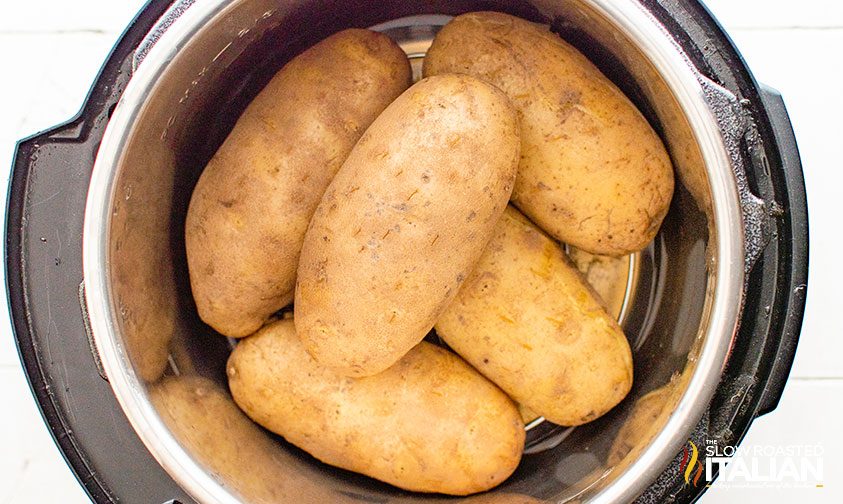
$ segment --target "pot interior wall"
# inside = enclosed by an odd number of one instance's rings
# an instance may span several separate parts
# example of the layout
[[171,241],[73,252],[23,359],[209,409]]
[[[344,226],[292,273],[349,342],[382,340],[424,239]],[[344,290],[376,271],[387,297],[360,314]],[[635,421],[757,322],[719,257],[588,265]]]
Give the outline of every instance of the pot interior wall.
[[[236,0],[179,51],[155,87],[131,132],[119,165],[109,230],[110,288],[120,334],[139,377],[152,386],[169,376],[203,375],[226,391],[225,363],[232,344],[198,320],[190,292],[184,248],[184,217],[194,183],[247,104],[286,61],[331,33],[350,27],[369,27],[409,16],[451,15],[480,10],[503,11],[546,24],[589,56],[638,106],[668,145],[679,178],[671,211],[654,243],[638,257],[638,278],[623,325],[634,351],[635,385],[628,398],[609,414],[581,428],[568,429],[544,423],[529,433],[528,452],[515,474],[494,493],[473,498],[472,502],[526,502],[563,499],[590,495],[613,481],[664,424],[691,373],[706,322],[706,299],[713,283],[708,272],[710,195],[704,166],[693,132],[665,81],[632,42],[589,7],[588,1],[393,1],[364,2]],[[219,417],[196,410],[192,415],[179,415],[172,403],[160,402],[162,417],[190,454],[234,494],[248,501],[269,501],[285,497],[301,502],[407,502],[440,499],[406,493],[372,480],[324,465],[279,438],[252,428],[242,416],[220,426]],[[400,42],[418,42],[448,18],[431,16],[393,22],[380,27]],[[205,429],[227,439],[235,451],[209,450],[194,434]],[[247,478],[237,464],[261,468],[261,478]],[[167,355],[165,370],[159,364],[162,352]]]

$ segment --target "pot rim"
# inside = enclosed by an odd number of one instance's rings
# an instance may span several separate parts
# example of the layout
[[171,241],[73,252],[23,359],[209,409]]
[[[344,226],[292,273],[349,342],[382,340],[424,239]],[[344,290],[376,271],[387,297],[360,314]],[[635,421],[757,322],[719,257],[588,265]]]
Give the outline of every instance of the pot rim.
[[[628,502],[642,493],[676,455],[705,411],[719,381],[738,322],[744,282],[744,230],[737,183],[717,120],[706,99],[701,76],[667,32],[637,0],[587,0],[595,12],[633,41],[666,81],[691,125],[706,166],[712,197],[714,263],[709,265],[708,325],[692,377],[664,427],[632,463],[625,467],[614,483],[605,487],[594,496],[594,502]],[[87,307],[94,339],[114,394],[135,431],[160,465],[197,501],[211,503],[237,503],[239,499],[215,479],[181,447],[150,403],[145,386],[135,373],[119,335],[115,306],[108,280],[109,261],[108,252],[110,220],[117,176],[126,145],[149,98],[172,61],[197,33],[219,16],[225,16],[236,3],[229,0],[209,0],[192,4],[164,31],[136,70],[121,97],[108,124],[94,164],[86,205],[83,233],[83,268]]]

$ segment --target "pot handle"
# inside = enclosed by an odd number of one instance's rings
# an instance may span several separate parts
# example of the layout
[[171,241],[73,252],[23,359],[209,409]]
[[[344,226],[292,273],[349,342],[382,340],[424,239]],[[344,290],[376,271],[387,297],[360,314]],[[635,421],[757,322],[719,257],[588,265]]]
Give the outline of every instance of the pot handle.
[[[81,233],[73,230],[81,226],[82,215],[78,208],[83,208],[91,168],[100,140],[102,127],[118,97],[98,93],[95,89],[82,111],[74,119],[19,141],[16,146],[12,167],[6,209],[5,253],[6,281],[15,337],[22,363],[31,379],[42,380],[39,347],[47,346],[54,332],[39,330],[32,326],[30,309],[44,309],[40,304],[31,305],[34,287],[26,283],[23,273],[34,254],[42,254],[38,259],[54,263],[56,272],[61,272],[58,279],[50,278],[48,284],[55,288],[59,279],[75,278],[77,284],[81,278],[81,267],[76,264],[75,248],[81,240]],[[48,248],[48,240],[51,245],[54,240],[63,245],[52,255],[41,253],[41,249]],[[56,230],[56,237],[45,224],[53,221],[61,222],[62,230]],[[101,369],[96,354],[92,353],[97,369]]]
[[793,363],[802,324],[806,298],[808,275],[808,221],[807,198],[801,162],[793,128],[783,98],[777,90],[762,85],[760,91],[763,106],[767,114],[777,146],[777,150],[785,180],[784,186],[779,199],[784,211],[778,221],[782,246],[782,260],[791,265],[790,271],[781,272],[777,295],[782,300],[776,304],[784,309],[779,342],[768,380],[764,386],[756,416],[761,416],[775,409],[784,390]]

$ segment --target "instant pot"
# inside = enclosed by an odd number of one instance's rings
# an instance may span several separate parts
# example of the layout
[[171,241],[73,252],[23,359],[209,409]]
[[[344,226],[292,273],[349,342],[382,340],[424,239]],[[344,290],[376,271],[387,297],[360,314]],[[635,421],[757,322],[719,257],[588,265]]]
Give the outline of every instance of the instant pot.
[[[386,33],[406,50],[416,72],[436,31],[456,14],[480,10],[502,11],[544,24],[580,49],[631,98],[666,142],[679,181],[671,210],[656,240],[645,250],[622,260],[620,318],[635,355],[635,383],[629,396],[609,414],[585,426],[570,429],[538,420],[530,424],[524,458],[512,477],[495,490],[465,500],[478,503],[579,502],[691,502],[700,496],[715,475],[703,474],[704,446],[737,446],[754,419],[776,408],[796,350],[805,301],[808,254],[806,195],[796,143],[781,95],[756,81],[724,31],[701,3],[694,0],[346,0],[151,0],[128,27],[104,65],[78,117],[19,143],[12,173],[6,221],[6,269],[11,313],[21,359],[40,410],[67,462],[94,501],[138,503],[191,502],[452,502],[450,497],[414,494],[326,465],[262,429],[247,437],[227,422],[184,404],[189,416],[165,415],[147,392],[160,381],[197,376],[225,391],[225,361],[233,344],[199,321],[188,286],[183,236],[186,207],[199,174],[247,104],[286,61],[324,37],[347,27],[369,27]],[[159,341],[166,342],[166,377],[147,371]],[[195,433],[208,432],[232,448],[224,454],[203,448]]]

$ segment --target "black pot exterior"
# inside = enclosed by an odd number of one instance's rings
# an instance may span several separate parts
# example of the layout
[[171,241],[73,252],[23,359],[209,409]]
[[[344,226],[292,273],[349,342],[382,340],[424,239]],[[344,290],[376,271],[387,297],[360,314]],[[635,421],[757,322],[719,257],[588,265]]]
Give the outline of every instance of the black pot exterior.
[[[654,14],[670,29],[698,69],[709,78],[735,94],[745,108],[754,127],[749,129],[742,148],[749,189],[764,202],[770,228],[769,240],[747,276],[744,307],[739,332],[732,345],[730,357],[715,396],[692,436],[699,446],[714,443],[720,446],[734,446],[740,443],[754,419],[775,409],[782,394],[794,358],[803,318],[808,278],[808,221],[807,198],[801,163],[793,130],[781,95],[776,91],[757,83],[735,46],[706,8],[697,1],[645,1]],[[679,474],[679,453],[677,458],[639,500],[643,502],[693,502],[707,489],[705,485],[689,486]]]
[[82,232],[87,191],[94,160],[110,115],[131,75],[132,57],[149,30],[170,5],[152,0],[138,15],[125,32],[100,71],[79,114],[68,122],[19,142],[13,165],[8,196],[5,238],[5,258],[7,285],[13,327],[22,364],[43,417],[68,464],[93,501],[100,503],[122,502],[167,502],[174,499],[184,503],[193,502],[155,461],[136,435],[117,402],[107,381],[102,377],[90,345],[80,301],[80,286],[82,282]]
[[[8,295],[18,349],[33,393],[54,438],[80,482],[95,502],[192,502],[191,498],[165,473],[141,443],[115,399],[98,362],[82,308],[82,231],[86,196],[93,163],[109,117],[131,75],[133,59],[149,31],[169,8],[171,2],[151,0],[127,29],[103,67],[79,115],[69,122],[20,142],[14,162],[7,206],[5,253]],[[769,240],[749,273],[741,326],[716,395],[692,437],[698,441],[735,446],[743,438],[753,419],[776,408],[792,363],[801,326],[807,284],[808,242],[806,194],[796,142],[780,95],[758,84],[724,31],[697,0],[643,0],[644,4],[671,32],[696,67],[710,79],[737,95],[755,126],[742,144],[749,189],[764,202],[770,228]],[[678,473],[678,458],[638,500],[642,502],[690,502],[698,498],[706,487],[687,485]],[[612,77],[612,67],[603,69]]]

